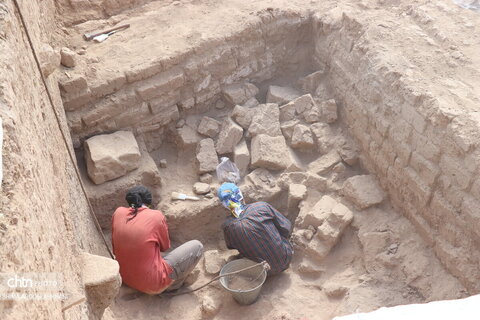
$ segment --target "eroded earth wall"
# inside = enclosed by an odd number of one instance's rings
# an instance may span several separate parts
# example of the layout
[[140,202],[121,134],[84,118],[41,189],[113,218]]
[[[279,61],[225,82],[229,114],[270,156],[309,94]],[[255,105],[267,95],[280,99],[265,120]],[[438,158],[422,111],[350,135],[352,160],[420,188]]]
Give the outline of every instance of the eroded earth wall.
[[[67,146],[62,139],[60,129],[67,130],[65,116],[61,116],[61,128],[57,123],[50,104],[17,12],[12,0],[1,0],[0,6],[0,115],[3,121],[4,137],[3,160],[4,176],[0,197],[0,272],[19,274],[23,272],[54,272],[63,275],[66,293],[73,298],[83,295],[77,255],[84,250],[95,254],[108,255],[89,214],[86,200],[82,192],[67,153]],[[56,27],[53,21],[54,1],[19,1],[36,49],[49,40],[46,36]],[[1,300],[0,313],[2,319],[63,319],[61,301],[9,301]],[[67,319],[88,319],[88,312],[85,302],[64,312]],[[60,115],[62,108],[55,73],[47,78]]]
[[[404,13],[402,18],[386,15],[380,19],[366,15],[361,17],[353,12],[336,10],[314,16],[316,49],[315,54],[318,64],[328,70],[331,88],[337,101],[342,101],[342,117],[363,149],[363,166],[377,174],[383,186],[387,190],[392,201],[414,224],[423,237],[429,242],[444,265],[473,292],[478,292],[480,285],[477,280],[480,276],[478,246],[480,238],[479,225],[480,220],[479,207],[480,185],[476,179],[480,162],[478,117],[472,107],[474,94],[464,91],[460,99],[454,95],[468,88],[458,76],[465,78],[468,74],[468,62],[460,60],[457,53],[435,61],[436,55],[451,52],[454,45],[439,31],[431,33],[432,21],[424,11],[417,10]],[[438,6],[435,11],[455,17],[456,13],[445,12],[449,8]],[[443,81],[439,72],[448,73]],[[406,26],[401,20],[409,20],[410,25]],[[433,73],[426,65],[436,69]],[[395,49],[403,44],[402,50]],[[416,44],[409,47],[406,43]]]

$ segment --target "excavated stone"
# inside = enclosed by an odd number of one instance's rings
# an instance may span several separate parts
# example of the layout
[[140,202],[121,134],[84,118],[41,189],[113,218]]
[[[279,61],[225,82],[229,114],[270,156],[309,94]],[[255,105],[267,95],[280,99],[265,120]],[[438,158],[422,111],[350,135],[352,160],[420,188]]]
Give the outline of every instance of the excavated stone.
[[279,107],[280,114],[279,118],[281,123],[287,121],[295,120],[296,118],[296,111],[295,106],[293,103],[289,103],[285,105]]
[[292,158],[284,137],[283,136],[273,137],[263,134],[259,134],[252,139],[251,150],[251,162],[253,167],[261,167],[273,170],[278,170],[285,169],[292,164]]
[[60,80],[59,85],[59,86],[63,93],[72,94],[77,93],[84,92],[88,89],[88,85],[86,79],[83,75],[75,75],[68,77],[64,77]]
[[60,64],[61,58],[59,52],[53,49],[49,44],[42,43],[38,52],[39,55],[40,67],[44,76],[47,77],[53,73]]
[[221,269],[225,264],[233,259],[238,254],[238,250],[227,250],[223,251],[215,250],[209,250],[204,252],[204,265],[206,273],[211,275],[219,273]]
[[244,129],[248,129],[252,121],[252,120],[254,113],[254,109],[249,108],[238,105],[236,105],[233,110],[232,114],[232,118]]
[[249,99],[242,105],[245,107],[251,108],[255,107],[259,105],[259,101],[255,98],[253,97]]
[[203,174],[199,177],[200,182],[206,183],[207,184],[211,184],[213,180],[213,176],[211,174],[207,173]]
[[235,123],[230,119],[226,119],[222,124],[222,126],[216,145],[216,150],[218,154],[223,154],[232,153],[234,150],[234,148],[242,138],[243,134],[243,129],[239,125]]
[[100,184],[115,179],[124,175],[128,172],[138,168],[141,155],[136,139],[130,131],[119,131],[111,134],[101,135],[92,137],[86,140],[84,144],[85,152],[85,158],[87,166],[87,171],[90,178],[95,184]]
[[207,295],[204,295],[202,299],[202,303],[201,307],[202,313],[205,317],[214,317],[219,311],[222,305],[222,300],[220,299],[214,299],[214,298]]
[[209,184],[201,182],[198,182],[193,185],[194,194],[203,195],[209,193],[211,189],[211,187]]
[[315,138],[318,150],[322,153],[327,153],[332,149],[334,141],[335,141],[335,137],[329,125],[324,123],[315,123],[310,126],[310,128]]
[[101,319],[105,310],[113,301],[119,291],[122,281],[119,271],[119,265],[116,260],[83,252],[81,256],[82,274],[82,278],[87,297],[87,301],[91,308],[96,319]]
[[285,107],[290,106],[295,110],[295,115],[301,115],[310,110],[314,108],[318,108],[314,100],[310,94],[306,94],[299,97],[286,104]]
[[338,117],[337,110],[337,105],[335,99],[331,99],[326,101],[322,102],[320,107],[323,120],[328,123],[332,123],[336,121]]
[[247,203],[258,201],[268,201],[279,194],[283,190],[277,184],[274,176],[267,170],[262,168],[258,168],[253,171],[245,177],[245,183],[240,187]]
[[359,157],[357,149],[350,143],[346,142],[338,148],[338,152],[344,162],[351,166],[354,166],[358,161],[358,157]]
[[254,114],[250,125],[248,131],[251,137],[253,137],[259,134],[266,134],[272,136],[278,136],[282,135],[280,128],[279,115],[279,109],[277,104],[264,104],[259,106],[252,109]]
[[219,99],[221,100],[217,100],[215,104],[215,108],[217,109],[221,109],[220,110],[225,108],[226,105],[225,104],[223,101],[224,100]]
[[342,193],[345,197],[351,201],[360,209],[365,209],[372,206],[379,204],[384,200],[385,195],[383,191],[380,187],[375,178],[371,175],[357,175],[346,180],[342,189]]
[[340,298],[344,296],[348,292],[348,288],[340,284],[333,282],[327,282],[322,285],[326,295],[331,298]]
[[76,64],[76,53],[70,49],[65,47],[63,48],[62,48],[60,52],[61,58],[61,63],[63,66],[71,68],[75,66]]
[[220,122],[212,118],[205,116],[204,116],[201,121],[197,129],[198,132],[203,135],[213,138],[218,134],[220,130],[221,124]]
[[247,145],[245,141],[243,140],[235,147],[234,152],[234,162],[239,170],[242,176],[247,172],[250,162],[250,153]]
[[271,86],[270,86],[267,93],[267,100],[266,98],[267,103],[275,103],[281,105],[285,104],[293,100],[301,95],[301,93],[294,89],[289,87]]
[[311,149],[316,146],[315,145],[312,134],[311,130],[307,126],[299,124],[294,127],[294,129],[291,140],[291,148],[306,149]]
[[318,87],[321,81],[324,76],[324,72],[325,71],[321,70],[310,74],[305,77],[298,80],[298,84],[304,93],[314,93]]
[[197,146],[196,153],[196,157],[198,168],[198,173],[201,174],[210,172],[215,171],[218,164],[218,158],[213,140],[211,138],[207,138],[200,141]]
[[298,204],[299,206],[300,201],[305,199],[307,195],[307,189],[305,185],[299,184],[293,184],[289,185],[289,191],[288,195],[287,204],[289,211],[294,209],[298,209]]
[[285,172],[280,175],[280,177],[277,182],[280,187],[284,190],[288,190],[291,184],[304,184],[304,181],[305,183],[307,177],[307,173],[303,172]]
[[337,163],[341,161],[341,159],[336,150],[331,150],[328,154],[324,155],[318,159],[310,163],[308,169],[312,172],[321,175],[328,173]]
[[229,103],[233,105],[240,105],[246,102],[251,98],[258,94],[259,90],[256,86],[250,83],[237,83],[226,86],[223,90],[223,96],[225,100]]
[[290,120],[292,121],[288,121],[281,124],[281,129],[282,133],[287,141],[291,141],[293,134],[295,126],[300,123],[298,120]]
[[306,179],[305,184],[308,188],[311,188],[321,192],[324,192],[327,188],[327,184],[328,180],[324,177],[323,177],[311,172],[309,172]]
[[195,130],[188,125],[186,125],[182,127],[177,129],[177,144],[182,147],[184,148],[188,148],[193,146],[196,145],[199,140],[199,136],[197,134]]

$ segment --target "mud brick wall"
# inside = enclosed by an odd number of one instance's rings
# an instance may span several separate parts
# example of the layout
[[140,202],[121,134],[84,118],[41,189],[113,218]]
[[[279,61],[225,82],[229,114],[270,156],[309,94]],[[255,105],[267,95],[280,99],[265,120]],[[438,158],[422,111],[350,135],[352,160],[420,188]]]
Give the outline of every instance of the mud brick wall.
[[387,191],[393,204],[407,216],[419,232],[432,246],[445,267],[465,284],[470,291],[479,293],[480,287],[480,247],[480,184],[477,179],[480,156],[478,145],[479,128],[474,116],[463,112],[461,106],[439,97],[431,89],[422,85],[422,74],[415,79],[406,75],[406,68],[402,68],[400,63],[404,58],[382,48],[374,38],[375,31],[367,28],[352,14],[341,12],[332,12],[325,14],[318,14],[314,18],[315,59],[317,63],[328,70],[332,92],[340,103],[342,119],[361,146],[363,155],[362,165],[376,174]]
[[242,31],[223,39],[208,40],[192,51],[176,53],[173,57],[157,57],[154,52],[149,52],[144,64],[139,65],[125,71],[114,72],[89,80],[82,76],[64,79],[61,83],[64,104],[74,143],[77,147],[85,138],[99,133],[124,129],[132,130],[138,135],[142,135],[150,152],[161,144],[161,134],[164,127],[188,113],[204,112],[211,108],[220,97],[223,85],[245,80],[257,83],[273,77],[280,69],[285,73],[297,71],[308,66],[311,59],[313,46],[310,40],[311,26],[309,18],[298,14],[280,12],[274,17],[269,13],[261,17]]

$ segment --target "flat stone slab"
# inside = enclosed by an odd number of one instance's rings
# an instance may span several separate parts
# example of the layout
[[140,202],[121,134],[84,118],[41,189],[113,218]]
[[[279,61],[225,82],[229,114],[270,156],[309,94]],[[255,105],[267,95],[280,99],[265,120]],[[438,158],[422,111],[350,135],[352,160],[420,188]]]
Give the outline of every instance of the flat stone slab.
[[265,134],[261,134],[254,137],[251,144],[251,162],[252,166],[275,170],[280,170],[285,169],[291,165],[293,161],[289,149],[283,136],[272,137]]
[[280,123],[279,119],[280,111],[277,104],[263,104],[253,108],[253,116],[250,125],[248,129],[249,134],[253,137],[259,134],[266,134],[272,136],[278,136],[282,135],[280,127]]
[[372,206],[379,204],[384,200],[385,195],[383,191],[376,180],[372,175],[357,175],[346,180],[344,184],[342,189],[342,193],[345,197],[351,201],[360,209],[365,209]]
[[292,100],[293,100],[301,95],[301,93],[295,89],[289,87],[271,86],[270,86],[267,93],[267,103],[276,103],[280,105],[286,104]]
[[96,184],[101,184],[107,181],[114,180],[139,167],[139,162],[141,155],[137,142],[132,132],[126,131],[117,131],[116,133],[95,136],[88,139],[84,142],[86,164],[89,177]]
[[218,157],[215,148],[214,142],[211,138],[207,138],[200,141],[197,146],[196,153],[196,158],[198,169],[198,173],[201,174],[214,171],[218,164]]

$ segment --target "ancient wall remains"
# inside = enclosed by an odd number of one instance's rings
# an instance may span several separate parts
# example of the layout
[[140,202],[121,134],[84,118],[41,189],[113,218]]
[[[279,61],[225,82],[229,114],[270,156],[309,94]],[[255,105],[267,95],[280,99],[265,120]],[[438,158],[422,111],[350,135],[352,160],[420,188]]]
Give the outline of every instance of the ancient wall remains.
[[81,141],[94,134],[124,129],[131,130],[143,137],[150,151],[159,147],[164,137],[162,129],[170,123],[191,112],[204,112],[220,98],[222,89],[225,85],[247,79],[252,82],[257,83],[270,79],[281,71],[285,74],[297,72],[302,68],[308,68],[313,48],[310,37],[310,25],[308,17],[290,12],[273,17],[269,12],[242,31],[225,39],[210,40],[187,52],[176,52],[174,56],[146,56],[144,63],[123,71],[112,73],[107,77],[89,78],[83,75],[62,78],[60,85],[74,144],[79,147]]
[[[467,108],[457,101],[444,99],[431,88],[427,88],[423,83],[436,84],[429,80],[424,81],[426,74],[417,73],[418,79],[407,73],[409,68],[402,64],[405,60],[398,51],[388,50],[374,39],[376,33],[371,26],[367,27],[351,13],[338,11],[332,11],[326,14],[314,15],[315,58],[318,64],[328,70],[331,88],[337,102],[341,102],[341,114],[352,134],[362,147],[363,157],[362,165],[377,175],[393,202],[414,224],[419,232],[432,246],[443,264],[473,292],[478,292],[480,285],[477,280],[480,276],[479,228],[480,184],[475,180],[480,162],[478,143],[479,129],[474,115],[466,112]],[[402,30],[405,38],[409,31]]]
[[[16,273],[27,272],[55,272],[63,275],[66,291],[72,298],[84,295],[77,256],[84,250],[90,253],[108,255],[96,230],[88,210],[87,203],[74,172],[74,164],[70,163],[65,145],[48,99],[18,15],[12,0],[1,0],[0,5],[0,91],[0,116],[3,122],[4,136],[3,161],[4,175],[0,197],[0,234],[1,252],[0,271]],[[0,301],[0,312],[2,319],[65,319],[88,319],[89,312],[84,302],[62,314],[62,301],[29,301]],[[42,52],[43,44],[51,40],[45,36],[54,28],[54,1],[19,1],[22,11],[25,15],[36,49]],[[47,78],[59,112],[62,108],[55,71]],[[68,130],[65,117],[60,113],[63,129]]]

